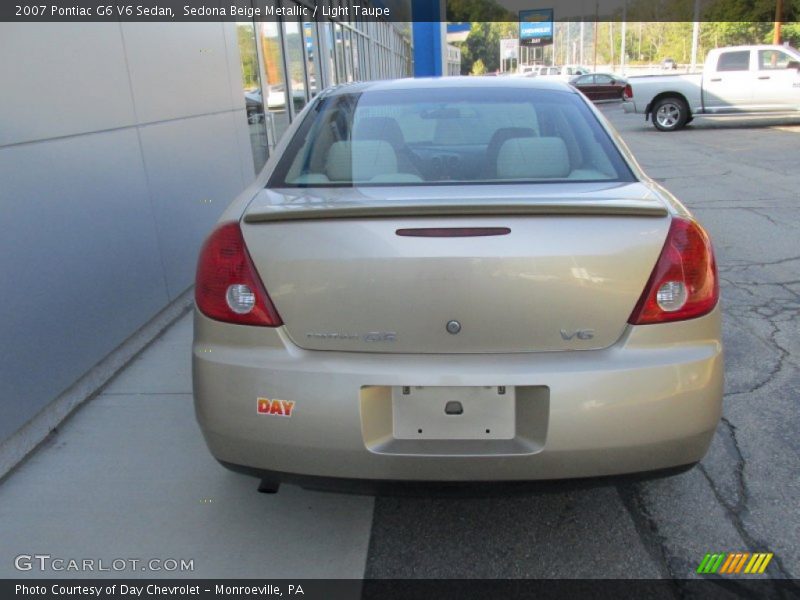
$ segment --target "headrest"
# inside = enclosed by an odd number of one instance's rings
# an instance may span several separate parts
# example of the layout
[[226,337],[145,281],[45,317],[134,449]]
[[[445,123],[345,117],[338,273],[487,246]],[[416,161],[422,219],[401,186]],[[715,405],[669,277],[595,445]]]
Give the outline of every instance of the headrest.
[[384,141],[373,140],[369,141],[341,141],[333,143],[329,150],[326,162],[326,173],[331,181],[367,181],[377,176],[397,173],[397,160],[395,152],[390,144]]
[[402,131],[398,123],[394,118],[388,117],[367,117],[357,120],[353,131],[352,138],[357,141],[374,140],[382,140],[387,142],[393,146],[396,150],[402,147],[405,143]]
[[571,167],[566,146],[563,140],[557,137],[525,137],[506,140],[502,145],[498,154],[497,163],[497,178],[502,179],[530,179],[553,178],[566,178],[571,171]]

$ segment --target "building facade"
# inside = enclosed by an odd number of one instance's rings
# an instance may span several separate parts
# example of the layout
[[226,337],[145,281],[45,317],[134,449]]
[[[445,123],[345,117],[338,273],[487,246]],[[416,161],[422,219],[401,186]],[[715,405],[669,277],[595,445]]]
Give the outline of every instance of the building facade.
[[446,57],[444,73],[445,76],[459,76],[461,73],[461,50],[456,46],[452,44],[446,44]]
[[0,296],[0,335],[5,351],[0,366],[0,468],[5,443],[14,444],[15,434],[47,413],[58,398],[176,299],[184,298],[193,281],[199,245],[227,204],[252,181],[272,148],[302,107],[324,87],[347,81],[407,76],[412,70],[410,35],[402,23],[353,21],[344,18],[315,23],[287,20],[273,22],[123,23],[0,23],[0,207],[3,229],[0,239],[0,272],[4,292]]

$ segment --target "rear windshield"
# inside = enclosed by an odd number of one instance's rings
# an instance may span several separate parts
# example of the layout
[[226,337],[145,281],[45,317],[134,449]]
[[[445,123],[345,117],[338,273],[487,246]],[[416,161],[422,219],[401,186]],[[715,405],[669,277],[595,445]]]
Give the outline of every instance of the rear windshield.
[[320,100],[304,120],[278,164],[269,185],[273,187],[314,187],[390,185],[428,185],[473,183],[591,181],[634,181],[633,175],[595,116],[578,95],[568,92],[519,88],[467,88],[396,90],[332,95]]

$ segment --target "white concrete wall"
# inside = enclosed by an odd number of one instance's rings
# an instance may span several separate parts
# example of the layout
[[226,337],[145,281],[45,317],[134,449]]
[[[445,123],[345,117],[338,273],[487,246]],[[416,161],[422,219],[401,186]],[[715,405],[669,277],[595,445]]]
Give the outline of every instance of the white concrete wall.
[[238,47],[234,23],[1,23],[0,28],[0,341],[0,443],[12,434],[191,285],[199,244],[225,206],[254,177],[241,83]]

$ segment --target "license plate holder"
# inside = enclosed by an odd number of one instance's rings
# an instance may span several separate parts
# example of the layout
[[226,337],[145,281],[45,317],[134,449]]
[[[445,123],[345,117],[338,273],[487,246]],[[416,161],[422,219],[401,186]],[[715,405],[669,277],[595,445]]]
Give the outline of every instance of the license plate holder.
[[[513,439],[515,435],[515,415],[516,411],[515,390],[514,386],[394,386],[392,391],[393,436],[398,439],[439,440],[490,440]],[[459,402],[462,409],[461,414],[449,414],[444,410],[448,403]]]

